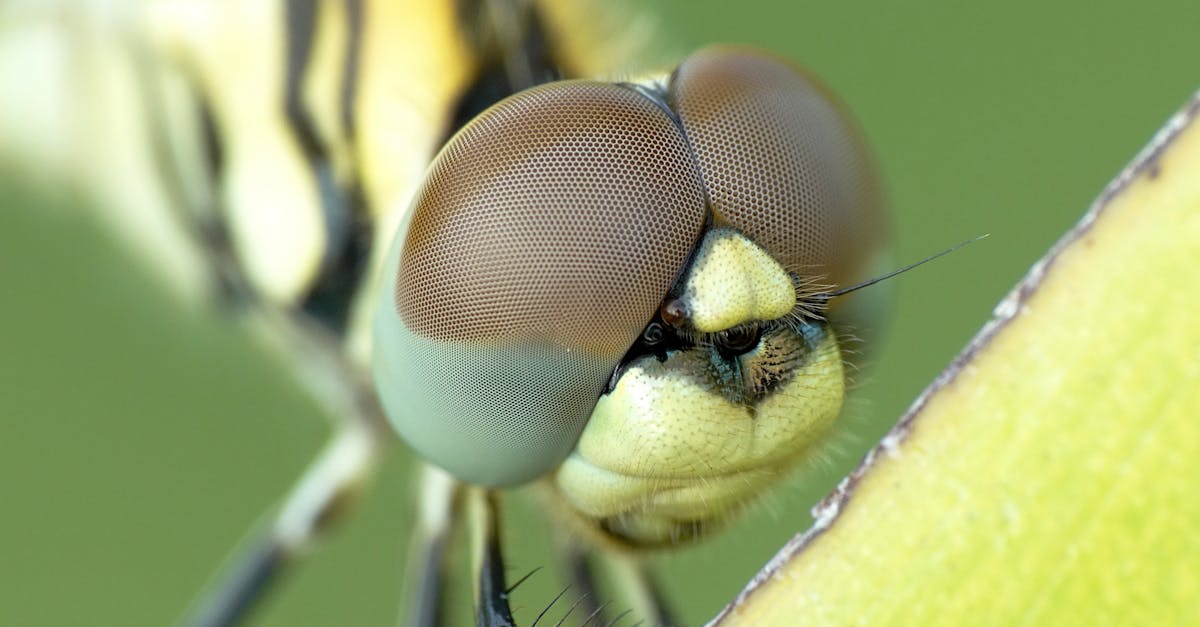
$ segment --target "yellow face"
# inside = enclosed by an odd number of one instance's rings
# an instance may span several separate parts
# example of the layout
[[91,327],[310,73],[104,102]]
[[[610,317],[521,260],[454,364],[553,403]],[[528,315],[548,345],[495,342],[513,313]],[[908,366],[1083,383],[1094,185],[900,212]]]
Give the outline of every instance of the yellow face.
[[698,537],[744,507],[821,441],[839,415],[845,390],[842,360],[836,337],[827,322],[805,317],[793,278],[766,251],[735,230],[717,229],[708,233],[683,284],[682,294],[664,306],[672,308],[671,322],[656,329],[662,349],[626,361],[610,391],[601,397],[573,453],[553,475],[553,489],[571,509],[618,542],[638,546],[672,544]]

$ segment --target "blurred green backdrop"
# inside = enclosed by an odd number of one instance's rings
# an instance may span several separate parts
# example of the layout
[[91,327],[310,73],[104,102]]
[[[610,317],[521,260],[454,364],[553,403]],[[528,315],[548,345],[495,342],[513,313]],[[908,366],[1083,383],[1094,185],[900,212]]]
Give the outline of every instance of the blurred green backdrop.
[[[676,2],[658,2],[663,25],[685,49],[713,41],[749,42],[797,59],[823,76],[859,116],[879,156],[895,208],[896,260],[913,260],[980,233],[991,238],[897,280],[895,318],[851,407],[857,439],[833,454],[834,464],[796,479],[741,525],[704,545],[661,559],[661,571],[681,616],[692,625],[711,617],[787,539],[810,524],[807,510],[837,482],[988,317],[993,306],[1200,83],[1200,2],[935,3],[931,2]],[[263,509],[280,496],[324,439],[327,423],[271,360],[248,345],[236,326],[176,306],[96,228],[6,191],[0,219],[0,625],[161,625],[173,621]],[[393,625],[409,518],[409,459],[399,453],[388,460],[362,508],[328,544],[317,550],[255,619],[262,625]],[[546,529],[519,499],[512,499],[506,530],[513,573],[549,566],[516,594],[515,606],[526,622],[559,589],[545,545]]]

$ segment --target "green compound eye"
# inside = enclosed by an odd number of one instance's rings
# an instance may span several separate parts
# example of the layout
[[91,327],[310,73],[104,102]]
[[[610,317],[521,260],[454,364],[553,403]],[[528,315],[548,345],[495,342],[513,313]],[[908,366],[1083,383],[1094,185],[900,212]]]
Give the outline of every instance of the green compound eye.
[[[885,232],[881,194],[863,144],[840,106],[824,88],[788,63],[745,49],[718,47],[694,53],[667,81],[645,85],[575,81],[550,84],[522,92],[490,108],[456,135],[436,158],[388,255],[376,318],[374,376],[381,401],[398,434],[422,456],[464,481],[486,486],[512,486],[552,472],[575,451],[598,406],[647,336],[665,302],[684,303],[661,318],[673,331],[714,333],[724,357],[735,358],[759,345],[759,322],[789,316],[797,300],[796,279],[843,286],[867,274]],[[688,346],[669,334],[655,341],[663,358]],[[784,381],[806,366],[784,361],[786,371],[769,371],[772,381]],[[842,395],[840,383],[820,416],[836,415]],[[718,391],[692,386],[689,395],[717,395]],[[708,411],[705,398],[696,397],[695,412]],[[791,344],[771,335],[772,347]],[[836,349],[819,354],[839,361]],[[654,414],[655,407],[626,410]],[[741,295],[729,299],[725,286]]]

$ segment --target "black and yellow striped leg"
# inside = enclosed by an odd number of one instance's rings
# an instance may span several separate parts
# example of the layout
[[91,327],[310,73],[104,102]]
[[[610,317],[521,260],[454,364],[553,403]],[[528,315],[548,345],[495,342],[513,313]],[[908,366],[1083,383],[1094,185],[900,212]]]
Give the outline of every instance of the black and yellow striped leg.
[[190,627],[212,627],[236,625],[245,617],[258,601],[264,598],[287,561],[287,557],[269,532],[258,532],[242,546],[238,548],[237,561],[222,577],[221,581],[204,595],[181,624]]
[[[647,626],[668,627],[679,624],[674,618],[652,574],[641,557],[617,551],[597,551],[589,554],[579,541],[561,544],[560,557],[576,598],[569,611],[587,625],[638,624]],[[615,588],[614,592],[620,601],[603,601],[597,585],[596,570],[603,571]]]
[[499,515],[497,497],[493,491],[473,487],[467,489],[467,507],[472,548],[473,562],[476,573],[476,622],[481,627],[507,627],[515,625],[508,601],[509,591],[505,582],[504,565],[499,536]]
[[441,614],[443,590],[446,579],[446,547],[454,535],[457,510],[460,508],[463,485],[438,468],[423,464],[420,487],[419,516],[410,545],[406,574],[405,607],[399,623],[400,627],[436,627],[441,624]]
[[181,624],[191,627],[223,627],[239,624],[282,577],[290,564],[323,531],[360,484],[377,455],[378,435],[360,425],[350,423],[343,426],[309,468],[267,525],[236,550],[231,565],[220,574],[218,579],[190,609]]
[[601,598],[587,553],[578,536],[570,535],[559,539],[557,550],[560,564],[569,585],[571,602],[563,621],[570,616],[584,617],[593,616],[602,617]]
[[609,553],[605,557],[614,581],[620,589],[619,593],[631,603],[632,614],[641,620],[641,624],[662,627],[671,627],[680,624],[673,618],[665,599],[645,561],[637,556],[617,553]]

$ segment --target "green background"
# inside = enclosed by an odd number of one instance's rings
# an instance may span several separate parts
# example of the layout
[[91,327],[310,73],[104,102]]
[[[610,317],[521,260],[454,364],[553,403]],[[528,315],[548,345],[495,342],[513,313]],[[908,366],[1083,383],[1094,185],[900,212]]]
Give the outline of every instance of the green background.
[[[711,541],[658,560],[674,604],[689,625],[715,614],[783,542],[809,525],[807,510],[845,474],[984,321],[1000,298],[1200,84],[1200,2],[946,3],[914,2],[742,2],[663,2],[659,11],[664,31],[683,49],[714,41],[748,42],[779,52],[814,68],[855,110],[879,156],[895,208],[896,260],[906,263],[983,232],[992,237],[895,281],[895,315],[850,406],[855,437],[828,455],[834,463],[795,478],[742,523]],[[178,307],[96,227],[6,191],[0,211],[0,625],[161,625],[173,621],[245,531],[286,488],[324,440],[328,424],[284,373],[227,321]],[[357,514],[304,564],[255,619],[270,625],[378,625],[394,623],[409,519],[410,460],[398,453],[389,458]],[[512,499],[505,533],[514,574],[548,566],[516,593],[517,616],[527,621],[559,588],[545,547],[548,528],[517,499]]]

